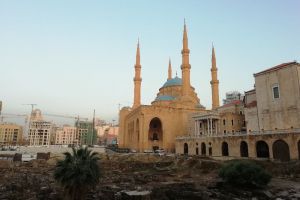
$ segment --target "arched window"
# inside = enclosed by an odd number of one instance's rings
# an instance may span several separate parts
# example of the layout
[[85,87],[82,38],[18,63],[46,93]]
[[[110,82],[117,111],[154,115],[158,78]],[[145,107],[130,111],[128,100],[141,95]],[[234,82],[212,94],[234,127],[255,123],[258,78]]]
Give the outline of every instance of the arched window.
[[273,158],[279,160],[283,162],[288,161],[290,161],[290,156],[289,147],[288,145],[285,141],[281,140],[276,140],[273,144],[272,148],[273,150]]
[[139,142],[140,137],[139,126],[139,119],[137,119],[136,124],[136,131],[137,139]]
[[223,142],[222,145],[222,156],[229,156],[228,145],[228,143],[227,142]]
[[256,143],[256,147],[257,157],[260,158],[267,158],[271,157],[269,155],[269,148],[267,143],[263,141],[259,141]]
[[298,142],[298,155],[300,161],[300,139]]
[[188,152],[188,144],[186,143],[184,143],[184,154],[186,154],[187,156]]
[[241,157],[248,157],[248,144],[244,141],[242,141],[240,145],[240,153]]
[[203,141],[201,144],[201,155],[205,156],[206,154],[206,145]]

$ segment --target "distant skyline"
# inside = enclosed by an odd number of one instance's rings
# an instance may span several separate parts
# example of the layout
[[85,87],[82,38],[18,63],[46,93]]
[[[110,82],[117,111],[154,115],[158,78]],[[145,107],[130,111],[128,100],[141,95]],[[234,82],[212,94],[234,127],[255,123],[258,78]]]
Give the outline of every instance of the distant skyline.
[[211,50],[213,42],[215,48],[220,86],[220,104],[228,91],[238,91],[242,93],[253,88],[254,81],[253,74],[279,64],[296,60],[300,61],[300,1],[294,0],[282,1],[278,0],[260,1],[217,0],[207,1],[189,0],[191,1],[166,0],[140,1],[136,0],[122,1],[58,1],[8,1],[0,0],[0,98],[3,102],[3,113],[29,114],[32,108],[21,104],[35,103],[42,113],[46,113],[87,117],[91,119],[95,108],[97,117],[109,121],[118,120],[118,106],[131,106],[133,101],[133,79],[137,39],[140,38],[142,74],[142,104],[149,104],[154,100],[159,89],[167,79],[168,61],[171,57],[174,77],[176,72],[180,78],[183,20],[186,19],[189,42],[191,70],[191,83],[197,93],[201,103],[207,108],[211,108],[211,89],[210,84]]

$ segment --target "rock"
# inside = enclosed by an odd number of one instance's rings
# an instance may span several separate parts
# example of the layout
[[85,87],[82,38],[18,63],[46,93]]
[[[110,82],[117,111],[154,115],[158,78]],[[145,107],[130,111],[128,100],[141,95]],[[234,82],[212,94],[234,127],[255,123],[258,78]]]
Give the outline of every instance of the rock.
[[143,191],[139,191],[136,190],[132,191],[125,191],[121,192],[122,200],[124,199],[125,200],[148,200],[152,199],[150,197],[151,191],[146,191],[148,190]]
[[279,192],[276,196],[283,197],[287,197],[289,194],[289,192],[287,191],[283,191]]
[[269,191],[263,191],[263,194],[267,197],[271,199],[272,197],[273,199],[273,194]]
[[300,193],[296,193],[291,196],[298,199],[300,199]]

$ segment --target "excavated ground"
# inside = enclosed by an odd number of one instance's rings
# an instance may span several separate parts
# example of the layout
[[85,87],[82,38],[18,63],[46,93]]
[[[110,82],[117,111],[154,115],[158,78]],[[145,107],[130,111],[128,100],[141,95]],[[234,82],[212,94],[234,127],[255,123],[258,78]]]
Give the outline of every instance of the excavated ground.
[[[146,154],[101,154],[101,159],[99,165],[102,175],[100,182],[87,196],[86,199],[132,199],[136,200],[141,199],[158,199],[162,200],[173,199],[233,199],[249,199],[253,200],[258,199],[300,199],[300,162],[291,162],[287,164],[267,162],[257,162],[269,171],[274,176],[271,182],[265,189],[241,188],[233,188],[223,183],[218,177],[218,171],[223,163],[222,161],[217,161],[206,158],[195,157],[171,156],[161,156]],[[14,163],[6,161],[0,161],[0,199],[30,199],[34,200],[39,199],[62,199],[63,195],[62,190],[53,178],[53,173],[56,161],[60,157],[52,157],[49,161],[37,160],[27,163]]]

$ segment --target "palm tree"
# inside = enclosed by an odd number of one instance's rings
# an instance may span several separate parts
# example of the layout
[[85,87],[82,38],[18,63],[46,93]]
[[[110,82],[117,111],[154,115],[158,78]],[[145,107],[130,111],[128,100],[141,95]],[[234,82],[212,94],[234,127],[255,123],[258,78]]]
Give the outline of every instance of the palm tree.
[[72,200],[79,200],[83,199],[88,190],[95,186],[99,181],[100,175],[100,171],[97,162],[99,160],[98,153],[93,152],[87,148],[80,148],[78,149],[72,148],[72,155],[69,151],[64,153],[65,157],[64,159],[57,162],[54,173],[54,179],[58,182],[63,186],[66,198]]

